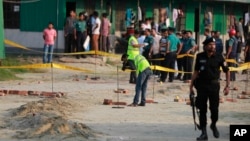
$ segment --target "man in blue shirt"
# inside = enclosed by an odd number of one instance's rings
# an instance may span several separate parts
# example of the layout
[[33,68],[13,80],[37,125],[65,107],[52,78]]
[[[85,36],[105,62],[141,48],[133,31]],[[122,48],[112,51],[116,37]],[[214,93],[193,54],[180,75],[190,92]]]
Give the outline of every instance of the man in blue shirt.
[[[175,32],[175,28],[171,27],[169,27],[168,30],[168,34],[166,46],[166,54],[164,58],[165,58],[163,62],[163,66],[171,69],[175,69],[175,63],[177,56],[180,52],[182,47],[182,45],[178,37],[177,38],[174,32]],[[169,72],[169,78],[168,82],[173,82],[174,78],[174,72]],[[162,73],[161,80],[163,82],[165,82],[166,78],[167,78],[168,72],[164,73]]]
[[146,42],[147,46],[143,47],[143,51],[144,50],[142,54],[147,60],[149,60],[150,50],[152,48],[154,41],[153,37],[151,35],[151,30],[150,29],[146,29],[145,32],[146,37],[145,38],[144,42],[145,44]]
[[[193,55],[195,52],[197,48],[196,42],[195,41],[192,37],[192,31],[190,30],[186,30],[186,39],[183,43],[182,53],[183,51],[184,53],[185,54],[189,54]],[[186,82],[190,82],[192,74],[191,73],[192,71],[193,57],[188,56],[184,56],[183,59],[184,72],[191,72],[189,73],[185,73],[183,77],[183,81]]]

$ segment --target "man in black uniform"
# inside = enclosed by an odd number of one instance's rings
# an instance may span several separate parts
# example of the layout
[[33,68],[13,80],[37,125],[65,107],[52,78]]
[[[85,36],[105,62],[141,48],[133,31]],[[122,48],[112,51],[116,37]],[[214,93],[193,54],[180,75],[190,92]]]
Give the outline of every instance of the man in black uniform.
[[198,54],[196,59],[194,72],[192,76],[190,87],[190,94],[194,92],[193,87],[194,85],[197,90],[196,106],[199,110],[200,112],[199,118],[200,122],[200,128],[202,132],[202,134],[197,139],[198,141],[201,140],[206,140],[208,139],[206,130],[207,120],[206,114],[207,112],[207,102],[209,99],[209,107],[211,114],[211,120],[212,122],[210,126],[211,129],[215,138],[219,138],[219,131],[217,130],[216,123],[218,119],[219,97],[220,86],[219,81],[220,67],[222,67],[223,71],[226,75],[226,85],[224,89],[224,95],[227,95],[229,92],[229,88],[230,76],[229,69],[226,65],[225,60],[221,54],[217,54],[216,52],[215,39],[213,38],[207,38],[203,43],[205,48],[204,52]]

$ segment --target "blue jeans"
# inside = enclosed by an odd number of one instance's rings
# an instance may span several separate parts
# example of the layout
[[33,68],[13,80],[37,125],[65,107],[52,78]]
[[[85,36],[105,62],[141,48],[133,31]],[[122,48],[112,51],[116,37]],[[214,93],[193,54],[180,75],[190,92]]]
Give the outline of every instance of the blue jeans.
[[52,58],[54,45],[51,45],[45,44],[43,49],[44,53],[43,58],[43,63],[51,63],[52,62]]
[[140,92],[141,94],[141,103],[144,104],[146,103],[146,93],[148,78],[149,80],[151,73],[152,75],[152,71],[148,68],[146,69],[142,72],[139,73],[136,83],[136,88],[135,86],[136,95],[135,93],[133,104],[138,104],[139,100]]

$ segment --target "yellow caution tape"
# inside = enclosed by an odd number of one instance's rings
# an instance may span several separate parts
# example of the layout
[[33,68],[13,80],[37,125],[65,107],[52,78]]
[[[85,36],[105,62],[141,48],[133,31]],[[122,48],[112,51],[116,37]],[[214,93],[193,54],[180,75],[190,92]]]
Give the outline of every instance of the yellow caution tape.
[[[85,52],[81,52],[67,53],[54,53],[52,54],[61,55],[84,55],[82,54],[88,55],[86,54],[92,55],[90,54],[95,55],[107,56],[114,57],[120,57],[120,55],[113,54],[105,52],[100,51],[96,51],[92,50],[92,51]],[[4,43],[10,46],[22,49],[31,51],[36,52],[43,54],[44,52],[31,49],[19,44],[14,42],[7,39],[6,40],[5,38]]]
[[237,64],[238,64],[235,59],[226,59],[226,62]]
[[22,68],[26,69],[29,68],[35,68],[33,69],[42,68],[47,68],[51,67],[51,64],[31,64],[33,65],[28,65],[14,66],[0,66],[0,68],[5,69],[10,69],[13,68],[11,69]]
[[53,63],[52,66],[54,68],[62,69],[69,70],[82,71],[83,72],[90,73],[93,71],[85,69],[81,68],[74,67],[70,66],[63,65],[61,64],[57,64]]
[[29,69],[33,68],[32,69],[49,68],[55,68],[69,70],[81,71],[84,72],[89,73],[93,72],[93,71],[82,68],[80,68],[69,66],[64,65],[60,64],[52,63],[53,64],[49,63],[48,63],[46,64],[33,64],[29,65],[13,66],[0,66],[0,69],[16,69],[18,68]]
[[194,57],[196,55],[188,54],[182,54],[177,56],[178,60],[180,58],[186,57],[184,56],[190,57]]

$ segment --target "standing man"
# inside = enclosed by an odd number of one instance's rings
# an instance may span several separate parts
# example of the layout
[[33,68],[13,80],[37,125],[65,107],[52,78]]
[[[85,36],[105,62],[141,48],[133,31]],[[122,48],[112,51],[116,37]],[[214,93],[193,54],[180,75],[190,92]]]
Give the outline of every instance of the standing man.
[[[236,33],[235,29],[230,29],[229,34],[230,39],[228,41],[227,39],[226,46],[226,59],[235,59],[233,60],[238,61],[236,60],[237,50],[238,42],[235,36],[236,34]],[[236,79],[236,75],[234,71],[231,71],[230,74],[230,79],[231,81],[235,81]],[[228,63],[228,66],[230,67],[234,67],[237,65],[234,63]]]
[[194,85],[197,91],[197,96],[195,105],[199,110],[200,116],[199,114],[200,128],[202,133],[201,134],[197,139],[197,141],[206,140],[208,140],[207,131],[206,132],[207,118],[206,116],[207,112],[207,102],[209,99],[209,107],[211,114],[211,120],[212,122],[210,126],[211,129],[215,138],[219,138],[219,132],[216,126],[217,120],[218,122],[219,103],[219,99],[220,85],[219,81],[220,67],[222,67],[223,71],[226,75],[226,84],[224,89],[224,93],[226,96],[229,92],[229,88],[230,80],[229,68],[226,65],[225,59],[223,58],[222,54],[216,54],[215,39],[213,38],[207,38],[203,43],[205,50],[204,52],[198,54],[196,58],[195,64],[195,68],[190,85],[190,94],[194,93],[193,87]]
[[243,18],[239,18],[239,22],[237,24],[237,31],[239,32],[239,36],[242,40],[242,43],[246,42],[245,41],[244,35],[243,24]]
[[92,23],[93,21],[92,30],[92,50],[96,51],[95,52],[96,54],[99,49],[99,44],[98,39],[99,41],[100,31],[101,21],[99,17],[98,17],[99,15],[97,11],[94,11],[93,14],[93,19]]
[[137,38],[139,37],[139,33],[136,29],[135,33],[132,33],[129,38],[127,52],[126,54],[128,55],[127,59],[121,61],[123,61],[124,62],[122,70],[125,70],[127,65],[131,70],[132,70],[130,74],[130,76],[129,83],[134,84],[136,84],[136,74],[135,70],[136,70],[134,62],[135,57],[140,54],[139,48],[145,44],[139,44]]
[[101,51],[108,52],[109,52],[108,41],[108,37],[110,30],[111,24],[107,17],[107,13],[103,13],[102,15],[101,26],[100,31],[101,29]]
[[154,40],[152,36],[151,35],[151,29],[145,29],[145,33],[144,31],[146,37],[145,38],[144,43],[145,43],[148,45],[143,48],[144,52],[143,50],[143,55],[148,61],[149,59],[149,55],[151,54],[149,54],[154,42]]
[[[204,34],[205,38],[204,42],[206,39],[213,37],[211,35],[211,32],[209,28],[205,28]],[[203,51],[205,49],[204,45],[203,47]]]
[[[141,55],[137,55],[134,60],[135,61],[136,71],[137,75],[138,75],[136,83],[135,94],[133,101],[133,103],[127,106],[135,107],[138,106],[145,106],[146,104],[146,94],[147,84],[151,74],[152,74],[152,72],[150,68],[150,64],[149,63],[145,57]],[[141,101],[139,105],[139,97],[141,93]]]
[[52,62],[52,58],[53,54],[54,45],[57,35],[56,31],[53,26],[53,23],[51,22],[49,22],[48,26],[45,30],[44,28],[43,34],[44,44],[43,52],[44,51],[43,59],[43,63],[50,63]]
[[[74,36],[77,43],[77,52],[81,52],[86,50],[83,48],[83,44],[85,40],[87,35],[87,31],[85,30],[87,30],[86,21],[84,14],[85,13],[80,12],[82,13],[79,13],[79,20],[76,22],[74,32]],[[84,55],[77,55],[77,57],[75,58],[80,59],[80,56],[83,56],[81,57],[86,58],[86,56]]]
[[[156,33],[156,29],[154,28],[152,28],[151,33],[154,40],[154,41],[149,53],[149,58],[154,59],[156,60],[154,60],[152,60],[152,64],[155,65],[161,66],[159,65],[161,64],[160,60],[157,60],[157,59],[161,58],[160,51],[160,42],[161,36]],[[154,74],[158,76],[160,75],[159,71],[155,70],[154,69]]]
[[[184,54],[189,55],[194,55],[194,54],[196,50],[197,46],[194,39],[192,37],[192,31],[190,30],[186,30],[186,35],[187,39],[186,37],[184,44],[183,42],[183,47],[182,52],[183,50]],[[192,72],[193,58],[193,57],[188,56],[184,56],[183,59],[184,72]],[[183,77],[183,81],[188,83],[189,82],[190,82],[192,75],[191,73],[185,73]]]
[[[182,45],[178,37],[177,38],[175,34],[174,31],[175,33],[175,28],[171,27],[169,27],[168,30],[168,34],[166,46],[166,53],[164,61],[164,63],[166,67],[171,69],[175,69],[175,63],[177,56],[180,52],[182,48]],[[169,72],[169,78],[168,82],[173,82],[174,78],[174,72]],[[166,75],[164,76],[163,74],[162,79],[163,77],[162,81],[164,82],[166,78],[168,73],[163,73]]]
[[215,31],[214,34],[215,32],[214,37],[216,41],[215,44],[216,42],[216,53],[221,54],[223,54],[223,43],[221,38],[220,37],[220,32],[219,31]]
[[64,28],[65,44],[65,51],[63,52],[68,53],[72,53],[70,52],[74,51],[75,47],[74,30],[74,26],[76,21],[76,13],[72,10],[70,11],[70,15],[71,16],[67,17]]
[[[162,36],[160,40],[160,54],[162,58],[163,56],[164,60],[161,61],[161,66],[163,67],[167,67],[166,60],[165,60],[167,48],[168,38],[168,31],[166,26],[163,26],[161,29],[161,36]],[[165,81],[167,77],[167,72],[165,71],[161,71],[160,78],[158,81],[159,82],[165,82]]]

